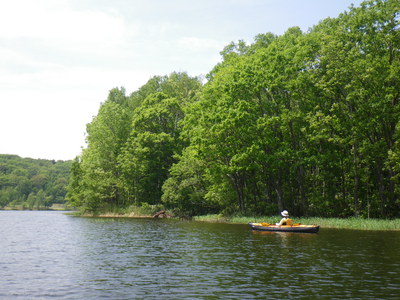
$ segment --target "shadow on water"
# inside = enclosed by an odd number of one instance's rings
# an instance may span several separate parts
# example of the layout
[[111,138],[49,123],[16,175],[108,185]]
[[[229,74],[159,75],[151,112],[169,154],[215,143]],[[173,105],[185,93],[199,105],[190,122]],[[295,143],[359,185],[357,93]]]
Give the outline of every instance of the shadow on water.
[[218,224],[170,220],[79,218],[67,216],[60,213],[24,212],[17,214],[0,212],[0,220],[3,230],[0,246],[3,251],[0,261],[0,298],[46,298],[69,299],[84,298],[141,299],[145,298],[172,299],[205,298],[209,299],[230,298],[235,299],[326,298],[348,298],[357,299],[396,298],[400,284],[400,233],[322,229],[318,234],[259,232],[253,231],[246,225]]

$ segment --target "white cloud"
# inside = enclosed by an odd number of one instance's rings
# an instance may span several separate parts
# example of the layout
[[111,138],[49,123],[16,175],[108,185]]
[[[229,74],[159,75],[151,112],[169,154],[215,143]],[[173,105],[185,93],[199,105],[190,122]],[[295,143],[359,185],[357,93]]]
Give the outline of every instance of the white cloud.
[[[296,8],[292,15],[280,15],[282,11],[290,11],[288,1],[236,0],[212,0],[198,1],[172,0],[168,1],[154,0],[121,0],[109,1],[87,0],[0,0],[0,152],[38,158],[71,159],[80,152],[80,147],[84,145],[85,126],[97,112],[100,103],[106,99],[110,88],[124,86],[129,93],[140,87],[153,75],[164,75],[174,71],[188,71],[192,76],[208,73],[220,59],[219,52],[230,42],[240,39],[249,40],[257,34],[271,31],[279,33],[292,21],[292,16],[314,16],[321,19],[311,8],[319,7],[316,0],[307,0]],[[335,0],[326,0],[332,5],[345,9],[351,0],[338,6]],[[310,20],[302,20],[308,24]]]
[[216,51],[220,51],[224,47],[225,43],[217,40],[203,38],[193,37],[183,37],[178,40],[178,45],[183,49],[189,51],[201,51],[210,50],[214,52]]
[[23,39],[38,40],[52,45],[52,47],[59,47],[69,51],[109,53],[119,48],[127,36],[132,34],[133,27],[128,28],[121,17],[115,14],[106,14],[105,12],[95,11],[86,12],[73,10],[68,4],[68,1],[62,1],[42,0],[40,1],[20,0],[14,1],[3,1],[0,6],[0,38],[11,39]]
[[[7,90],[0,89],[0,140],[9,142],[0,144],[0,153],[7,153],[39,158],[72,159],[74,155],[78,155],[84,143],[84,134],[86,126],[97,112],[100,103],[106,100],[109,90],[114,87],[127,86],[141,86],[150,78],[150,74],[137,72],[105,71],[99,69],[75,68],[56,69],[45,72],[18,77],[22,85],[9,86]],[[0,77],[2,83],[5,77]]]
[[121,68],[122,64],[112,67],[114,57],[118,58],[125,40],[134,33],[133,25],[128,26],[118,15],[95,11],[86,12],[73,10],[67,1],[17,1],[0,1],[0,141],[0,153],[7,153],[38,158],[71,159],[80,153],[80,149],[84,144],[84,134],[86,125],[97,112],[100,103],[106,99],[109,90],[114,87],[124,86],[135,89],[144,84],[150,77],[149,73]]

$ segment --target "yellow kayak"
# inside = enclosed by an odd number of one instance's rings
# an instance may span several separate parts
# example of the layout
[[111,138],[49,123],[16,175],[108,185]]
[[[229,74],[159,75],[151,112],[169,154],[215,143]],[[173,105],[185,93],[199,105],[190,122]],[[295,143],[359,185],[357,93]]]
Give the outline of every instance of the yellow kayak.
[[310,233],[317,233],[319,230],[320,225],[304,225],[300,224],[286,225],[282,225],[280,226],[272,224],[266,223],[248,223],[252,229],[252,230],[267,231],[289,232]]

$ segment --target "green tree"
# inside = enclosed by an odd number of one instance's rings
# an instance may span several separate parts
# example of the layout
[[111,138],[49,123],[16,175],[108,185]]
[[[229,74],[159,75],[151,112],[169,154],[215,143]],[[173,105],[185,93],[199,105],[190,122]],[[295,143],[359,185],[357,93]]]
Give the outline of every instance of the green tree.
[[[0,155],[0,208],[8,205],[18,208],[26,204],[29,194],[36,194],[39,190],[43,190],[46,200],[44,206],[48,207],[57,201],[57,203],[65,203],[66,186],[68,185],[70,161],[55,161],[38,159],[22,158],[15,155]],[[53,186],[58,182],[58,192],[57,200],[53,195]]]
[[[101,105],[98,114],[91,123],[87,125],[87,137],[88,147],[83,150],[80,160],[74,161],[72,184],[69,190],[69,198],[72,204],[77,205],[81,204],[84,209],[94,211],[110,206],[124,205],[124,199],[121,195],[120,182],[119,180],[120,172],[117,160],[123,146],[129,134],[131,119],[131,114],[128,108],[128,101],[125,95],[125,90],[123,89],[114,89],[110,91],[107,101]],[[79,179],[81,182],[77,183]]]
[[[192,78],[185,73],[172,73],[168,76],[157,76],[126,98],[124,90],[114,89],[88,128],[88,146],[73,164],[69,193],[70,202],[79,207],[92,210],[111,205],[123,206],[145,202],[152,204],[163,202],[166,206],[188,215],[221,211],[227,213],[273,214],[286,208],[296,215],[397,217],[400,206],[399,171],[399,123],[400,65],[399,2],[395,0],[366,1],[335,18],[327,18],[305,33],[295,26],[279,36],[270,33],[257,35],[253,44],[248,45],[244,41],[232,42],[221,51],[222,60],[207,75],[207,82],[203,87],[200,78]],[[13,186],[25,176],[19,172],[10,172],[8,166],[0,165],[0,182],[5,186]],[[36,189],[54,189],[54,185],[35,180]],[[27,198],[26,188],[20,184],[19,196]],[[34,168],[28,170],[30,177],[40,178]]]
[[323,102],[317,103],[319,109],[314,112],[321,116],[317,118],[313,117],[314,121],[318,119],[320,124],[316,128],[328,125],[332,130],[326,130],[327,135],[320,141],[329,144],[335,143],[336,147],[324,147],[324,149],[342,153],[337,158],[335,167],[340,175],[341,193],[335,193],[354,215],[365,214],[371,203],[373,204],[373,212],[385,216],[394,209],[396,196],[392,178],[396,175],[389,162],[388,151],[393,148],[395,128],[398,118],[399,79],[396,73],[399,63],[399,22],[398,17],[399,5],[398,1],[366,1],[358,8],[353,8],[347,13],[334,20],[327,20],[315,28],[314,33],[318,35],[321,41],[321,47],[315,79]]
[[162,201],[166,207],[175,210],[178,215],[188,216],[201,215],[209,213],[218,213],[222,206],[216,201],[215,197],[210,197],[208,200],[206,196],[209,186],[205,172],[205,161],[198,159],[198,154],[196,150],[188,146],[183,152],[182,155],[176,157],[178,161],[170,169],[169,177],[165,182],[162,188]]
[[131,135],[126,145],[124,154],[120,159],[125,180],[130,183],[127,187],[128,193],[132,198],[133,203],[147,202],[153,204],[160,202],[161,196],[161,188],[168,175],[168,171],[174,161],[173,157],[174,153],[179,152],[182,146],[179,140],[179,121],[182,119],[183,113],[176,98],[169,98],[165,93],[157,93],[149,95],[141,106],[135,110],[135,114],[133,118]]
[[36,203],[36,197],[34,193],[32,191],[28,196],[27,200],[26,202],[29,209],[33,209]]

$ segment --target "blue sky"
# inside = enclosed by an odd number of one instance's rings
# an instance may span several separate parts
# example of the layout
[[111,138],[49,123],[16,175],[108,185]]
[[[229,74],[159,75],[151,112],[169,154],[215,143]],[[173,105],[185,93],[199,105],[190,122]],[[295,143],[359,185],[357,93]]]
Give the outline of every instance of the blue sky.
[[85,129],[112,88],[124,86],[129,94],[144,84],[154,75],[165,75],[175,71],[185,71],[194,76],[207,74],[220,60],[219,52],[232,41],[244,40],[250,43],[257,34],[270,32],[281,35],[291,26],[299,26],[304,32],[326,17],[336,17],[352,4],[358,6],[362,1],[340,0],[185,0],[34,0],[0,0],[0,154],[15,154],[25,157],[67,160],[79,155],[85,143]]

